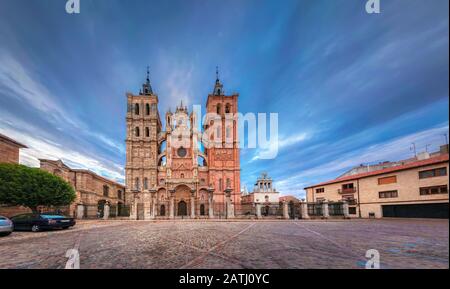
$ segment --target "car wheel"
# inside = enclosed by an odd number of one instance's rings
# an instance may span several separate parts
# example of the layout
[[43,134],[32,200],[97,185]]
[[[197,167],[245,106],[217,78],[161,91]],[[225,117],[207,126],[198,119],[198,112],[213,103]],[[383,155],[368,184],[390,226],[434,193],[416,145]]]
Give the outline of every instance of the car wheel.
[[33,225],[31,229],[33,233],[34,232],[39,232],[40,230],[40,229],[39,225]]

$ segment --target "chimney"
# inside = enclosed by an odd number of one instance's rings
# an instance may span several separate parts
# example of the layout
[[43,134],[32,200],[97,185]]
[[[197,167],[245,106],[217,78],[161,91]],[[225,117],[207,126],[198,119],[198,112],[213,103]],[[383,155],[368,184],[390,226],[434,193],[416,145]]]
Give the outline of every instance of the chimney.
[[427,152],[422,152],[417,155],[417,160],[425,160],[430,158],[430,154]]

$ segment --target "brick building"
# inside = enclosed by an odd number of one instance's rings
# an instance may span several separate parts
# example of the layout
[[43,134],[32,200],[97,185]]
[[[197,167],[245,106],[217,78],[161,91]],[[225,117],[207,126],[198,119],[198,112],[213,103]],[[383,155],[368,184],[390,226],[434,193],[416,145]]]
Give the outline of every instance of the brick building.
[[65,208],[65,212],[70,215],[79,218],[96,218],[98,212],[101,218],[103,214],[104,207],[107,203],[110,207],[110,216],[113,217],[122,213],[126,215],[126,201],[125,186],[98,175],[88,170],[80,169],[73,169],[64,164],[61,160],[48,160],[40,159],[40,165],[41,169],[51,173],[60,177],[72,185],[76,192],[76,200],[67,208]]
[[207,96],[206,111],[213,115],[202,128],[196,114],[190,111],[181,103],[174,112],[168,111],[165,115],[165,128],[164,130],[158,109],[158,96],[153,92],[147,72],[147,79],[138,95],[127,93],[128,108],[127,112],[126,161],[126,190],[132,203],[132,219],[174,218],[179,217],[202,218],[225,217],[232,218],[240,209],[240,162],[237,138],[237,119],[228,117],[238,112],[238,94],[226,95],[218,76],[212,93]]
[[448,185],[448,178],[449,160],[448,149],[442,148],[439,154],[423,155],[413,161],[399,162],[394,166],[345,176],[329,181],[306,187],[307,203],[334,202],[345,200],[349,203],[349,212],[351,217],[360,217],[364,218],[373,217],[377,218],[386,217],[408,217],[431,218],[448,218],[449,208]]
[[19,163],[19,161],[20,149],[24,148],[28,148],[26,146],[2,134],[0,134],[0,163]]

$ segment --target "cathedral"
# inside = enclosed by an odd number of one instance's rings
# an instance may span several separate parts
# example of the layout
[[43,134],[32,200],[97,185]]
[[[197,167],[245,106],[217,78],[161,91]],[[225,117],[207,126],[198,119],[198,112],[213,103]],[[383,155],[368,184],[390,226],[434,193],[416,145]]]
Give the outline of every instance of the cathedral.
[[206,107],[207,116],[205,123],[200,125],[201,117],[192,112],[181,102],[174,112],[166,112],[163,123],[158,109],[159,97],[153,91],[147,70],[147,78],[138,95],[127,93],[127,101],[126,172],[126,193],[131,209],[130,218],[137,220],[187,218],[232,218],[240,212],[240,162],[237,121],[234,116],[238,111],[238,94],[225,95],[218,73],[212,93],[207,96]]

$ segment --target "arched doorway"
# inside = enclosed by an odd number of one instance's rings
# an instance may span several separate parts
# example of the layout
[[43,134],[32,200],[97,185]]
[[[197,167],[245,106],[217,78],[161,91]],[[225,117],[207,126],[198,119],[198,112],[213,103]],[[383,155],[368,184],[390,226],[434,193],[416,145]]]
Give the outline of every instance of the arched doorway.
[[203,216],[205,215],[205,206],[206,205],[202,204],[200,206],[200,215]]
[[161,205],[160,210],[160,216],[165,216],[165,205]]
[[293,201],[290,201],[289,204],[289,215],[290,219],[295,219],[296,215],[295,210],[295,205]]
[[181,200],[178,204],[178,210],[177,215],[180,216],[187,216],[187,206],[186,202],[182,201]]
[[265,216],[269,216],[270,210],[270,206],[266,205],[264,209],[263,215]]
[[99,218],[103,218],[104,216],[104,207],[106,203],[106,200],[99,200],[98,203],[97,217]]

